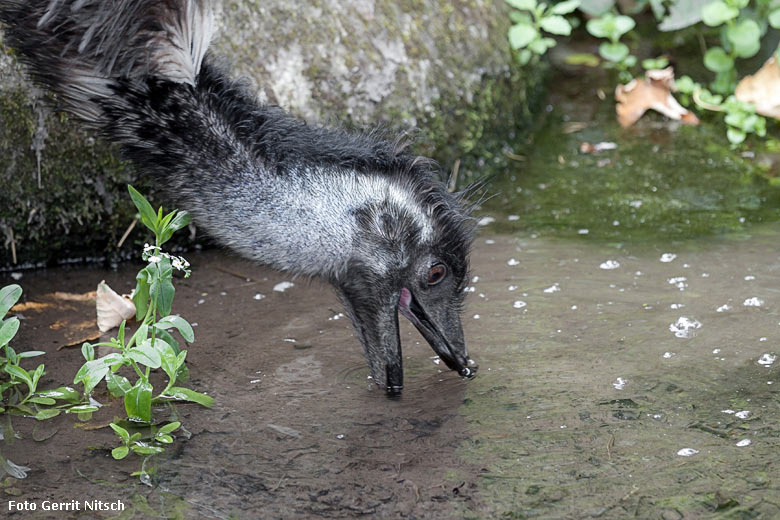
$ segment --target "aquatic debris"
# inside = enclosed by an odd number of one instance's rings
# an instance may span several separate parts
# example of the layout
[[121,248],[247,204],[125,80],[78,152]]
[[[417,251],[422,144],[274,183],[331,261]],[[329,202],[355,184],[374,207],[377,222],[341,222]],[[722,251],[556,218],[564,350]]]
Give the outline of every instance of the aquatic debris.
[[587,142],[582,142],[579,148],[580,153],[587,154],[601,153],[602,151],[613,150],[617,149],[617,144],[613,142],[601,142],[594,144]]
[[680,309],[685,307],[685,305],[683,304],[679,304],[675,303],[670,305],[670,308],[674,310]]
[[687,282],[687,278],[683,276],[673,277],[668,279],[667,282],[672,285],[673,285],[681,291],[684,291],[688,286]]
[[514,258],[511,258],[511,259],[507,261],[507,263],[509,266],[513,266],[521,264],[520,263],[520,262]]
[[508,291],[516,291],[518,288],[519,287],[515,285],[511,285],[509,286],[508,287]]
[[611,270],[616,269],[620,267],[620,263],[618,261],[612,260],[610,259],[600,264],[600,268],[606,270]]
[[695,330],[701,328],[702,324],[698,321],[694,319],[682,316],[676,322],[669,325],[669,330],[674,333],[675,336],[679,338],[689,338],[695,335]]
[[253,297],[254,300],[261,300],[265,298],[265,295],[264,295],[260,293],[256,293]]
[[618,377],[615,382],[612,383],[613,387],[617,390],[623,390],[628,382],[628,381],[620,377]]
[[277,284],[273,287],[273,290],[277,292],[284,292],[295,285],[294,283],[288,281],[284,281]]
[[23,274],[20,272],[12,272],[10,275],[13,280],[18,281],[23,277]]
[[478,226],[486,226],[496,221],[494,217],[487,216],[482,218],[478,221]]
[[768,353],[764,353],[761,357],[757,362],[758,364],[763,365],[768,367],[772,365],[776,360],[778,356]]
[[716,348],[712,350],[712,353],[714,354],[718,354],[722,351],[721,350],[720,348]]
[[676,259],[677,255],[673,253],[663,253],[660,258],[660,261],[664,263],[668,263],[674,261],[672,260]]
[[744,278],[745,281],[752,281],[756,279],[757,278],[753,275],[746,275]]
[[615,92],[617,119],[620,125],[625,128],[633,125],[649,108],[675,120],[680,120],[685,124],[697,125],[700,121],[694,114],[680,105],[671,93],[674,86],[674,74],[672,66],[664,69],[648,70],[645,74],[645,78],[635,79],[625,85],[617,85]]
[[725,304],[716,309],[716,313],[717,312],[721,313],[732,309],[731,305]]
[[736,444],[737,447],[743,447],[748,446],[753,442],[749,439],[743,439],[739,441]]
[[751,414],[751,412],[747,410],[742,410],[744,411],[736,412],[734,415],[739,418],[745,420],[743,419],[747,419]]
[[677,453],[678,456],[689,457],[695,455],[699,453],[699,450],[698,450],[691,448],[681,448]]
[[561,291],[561,290],[558,283],[556,281],[553,285],[543,290],[544,293],[553,293]]
[[105,332],[110,330],[136,315],[136,308],[133,302],[128,298],[121,296],[110,288],[103,279],[97,287],[96,296],[97,324],[100,331]]
[[764,304],[764,300],[761,299],[757,297],[753,297],[745,300],[744,299],[743,305],[747,307],[760,307]]
[[772,55],[755,74],[744,77],[736,87],[734,95],[738,100],[755,105],[755,111],[759,114],[766,116],[780,119],[780,70],[776,57]]
[[513,303],[513,307],[517,309],[519,309],[523,308],[527,306],[526,302],[518,300]]
[[666,352],[663,354],[663,358],[668,359],[669,359],[676,355],[676,353],[670,352]]
[[432,360],[434,364],[439,365],[441,362],[441,360],[439,356],[432,356],[430,359]]

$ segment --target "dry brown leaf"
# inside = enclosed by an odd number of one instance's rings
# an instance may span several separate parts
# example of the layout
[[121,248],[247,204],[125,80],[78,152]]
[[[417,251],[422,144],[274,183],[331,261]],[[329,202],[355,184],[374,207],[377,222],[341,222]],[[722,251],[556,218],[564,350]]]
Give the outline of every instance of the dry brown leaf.
[[672,94],[674,82],[674,73],[671,66],[664,69],[647,70],[644,79],[635,79],[625,85],[617,85],[615,92],[617,118],[620,125],[625,128],[634,124],[648,109],[652,109],[674,120],[680,120],[685,124],[697,125],[699,121],[695,115],[680,105]]
[[122,320],[127,320],[136,315],[136,309],[132,301],[128,298],[122,297],[114,291],[102,280],[97,289],[96,303],[97,313],[97,321],[98,327],[101,332],[105,332],[121,324]]
[[735,90],[735,97],[741,101],[755,105],[757,114],[780,119],[780,68],[774,55],[753,75],[747,76],[740,81]]

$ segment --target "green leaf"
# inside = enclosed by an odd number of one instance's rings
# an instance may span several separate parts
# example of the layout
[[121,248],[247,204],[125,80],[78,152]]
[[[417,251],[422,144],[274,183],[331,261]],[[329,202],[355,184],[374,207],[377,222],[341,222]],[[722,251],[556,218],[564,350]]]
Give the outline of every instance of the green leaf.
[[642,67],[647,70],[658,69],[663,69],[667,67],[669,63],[668,59],[662,56],[657,58],[651,59],[646,59],[642,61]]
[[685,94],[692,94],[697,86],[695,82],[688,76],[686,75],[674,80],[674,84],[676,89],[681,92]]
[[84,392],[87,393],[91,392],[109,371],[109,367],[104,363],[102,359],[95,360],[86,362],[79,370],[75,376],[73,382],[75,384],[82,383],[84,386]]
[[509,5],[517,9],[524,10],[533,10],[536,8],[537,4],[536,0],[505,0]]
[[132,387],[128,379],[122,376],[109,372],[106,376],[107,387],[112,396],[117,397],[123,397]]
[[748,58],[753,56],[759,51],[760,47],[761,31],[759,26],[754,20],[748,19],[744,19],[727,28],[726,33],[728,41],[732,44],[735,53],[742,58]]
[[533,25],[533,21],[532,17],[528,14],[524,12],[516,11],[511,11],[509,16],[511,21],[516,24]]
[[533,55],[531,51],[527,49],[522,49],[522,50],[518,52],[518,60],[520,64],[524,66],[525,65],[529,63]]
[[[163,369],[168,376],[171,383],[175,382],[177,373],[179,366],[179,360],[173,348],[165,342],[160,342],[156,345],[161,357],[161,365]],[[186,355],[186,351],[182,352]]]
[[5,371],[13,377],[19,379],[25,383],[32,392],[34,388],[33,380],[28,372],[24,369],[16,365],[7,364],[4,368]]
[[130,436],[128,431],[124,428],[114,423],[109,424],[109,425],[123,441],[126,444],[130,442]]
[[720,47],[712,47],[705,53],[704,60],[704,64],[706,68],[714,72],[724,72],[734,68],[734,60]]
[[194,332],[190,324],[184,319],[179,316],[170,315],[161,319],[153,325],[156,329],[165,330],[172,328],[176,328],[185,340],[190,343],[194,341]]
[[543,17],[540,22],[540,25],[542,29],[552,34],[559,35],[570,35],[571,31],[571,25],[563,16],[555,15]]
[[153,388],[151,384],[142,380],[138,380],[133,388],[125,394],[124,401],[126,412],[129,418],[135,420],[139,420],[148,423],[151,421],[151,408],[152,392]]
[[598,56],[590,53],[574,53],[576,54],[571,54],[565,57],[565,63],[572,65],[582,65],[590,67],[597,67],[601,62]]
[[174,421],[160,428],[157,433],[160,434],[168,434],[174,431],[180,427],[182,423],[178,421]]
[[44,420],[52,418],[60,414],[60,410],[46,409],[44,410],[39,410],[37,414],[34,417],[38,420]]
[[120,446],[118,447],[113,449],[111,453],[113,458],[116,460],[120,460],[124,458],[129,454],[129,450],[128,446]]
[[702,7],[702,20],[707,26],[716,27],[724,23],[737,17],[739,13],[739,9],[728,5],[724,2],[720,0],[717,0]]
[[576,10],[580,5],[580,0],[567,0],[554,5],[551,7],[550,12],[557,15],[561,15],[568,14]]
[[139,212],[142,221],[151,231],[156,233],[157,214],[145,197],[136,190],[130,185],[127,186],[132,200]]
[[[148,339],[141,344],[131,349],[127,352],[127,356],[137,362],[154,369],[161,367],[161,360],[159,352],[155,347],[152,339]],[[162,340],[154,339],[155,343]]]
[[77,391],[72,388],[68,387],[60,387],[50,390],[41,391],[36,394],[39,397],[50,397],[58,400],[62,400],[72,402],[78,402],[80,399],[80,395]]
[[65,413],[72,413],[81,414],[90,413],[98,411],[98,407],[91,405],[78,405],[67,409]]
[[780,28],[780,9],[776,9],[769,13],[768,19],[769,25],[776,29]]
[[550,38],[539,38],[529,43],[528,49],[537,54],[542,55],[550,48],[556,45],[555,39]]
[[94,346],[86,341],[82,346],[81,351],[82,355],[86,361],[90,361],[94,360],[95,353]]
[[56,400],[52,398],[48,397],[41,397],[37,396],[28,399],[27,402],[37,404],[50,406],[56,404]]
[[510,44],[514,49],[521,49],[527,46],[532,41],[538,37],[538,31],[533,26],[522,24],[516,24],[509,29],[508,36]]
[[22,288],[16,284],[11,284],[0,289],[0,319],[4,317],[10,309],[14,306],[21,296],[22,292]]
[[32,383],[31,392],[35,392],[40,378],[44,373],[44,364],[40,364],[36,369],[32,375]]
[[15,317],[4,321],[2,325],[0,325],[0,347],[4,346],[10,342],[16,334],[19,328],[20,324],[19,319]]
[[658,26],[660,31],[674,31],[694,25],[700,21],[702,16],[702,7],[713,0],[676,0],[670,3],[667,16],[661,22]]
[[625,44],[619,42],[615,43],[605,42],[599,46],[599,54],[605,59],[612,62],[619,62],[628,56],[629,50]]
[[17,354],[17,357],[20,359],[36,357],[41,356],[46,354],[46,352],[42,351],[26,351],[21,353]]
[[579,9],[583,12],[591,16],[597,17],[602,15],[611,9],[615,4],[615,0],[582,0]]
[[157,442],[165,444],[169,444],[173,442],[173,440],[172,436],[165,434],[157,434],[154,440]]
[[162,453],[164,450],[164,448],[150,445],[146,443],[138,442],[130,447],[136,453],[140,455],[152,455]]
[[736,129],[730,126],[727,130],[727,137],[730,142],[734,145],[740,144],[744,141],[746,137],[746,133],[741,130]]
[[214,399],[206,394],[200,393],[193,390],[181,387],[172,387],[166,395],[159,396],[163,398],[194,402],[209,408],[213,405]]
[[132,299],[137,311],[136,318],[139,321],[145,317],[149,304],[150,286],[147,269],[140,270],[136,277],[137,283]]
[[630,17],[621,15],[616,16],[610,12],[599,18],[589,20],[586,25],[587,31],[592,35],[597,37],[610,39],[612,42],[616,42],[621,36],[634,28],[635,24],[634,20]]
[[185,211],[179,211],[169,225],[169,229],[173,232],[177,231],[189,225],[192,219],[190,214]]

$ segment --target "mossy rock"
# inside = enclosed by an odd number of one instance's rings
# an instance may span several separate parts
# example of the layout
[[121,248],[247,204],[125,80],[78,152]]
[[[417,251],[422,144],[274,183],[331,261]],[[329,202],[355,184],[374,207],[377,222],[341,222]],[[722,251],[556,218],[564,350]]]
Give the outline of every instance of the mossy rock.
[[[436,158],[447,171],[460,159],[461,183],[489,172],[484,168],[500,159],[504,136],[520,135],[529,125],[543,74],[541,66],[521,68],[514,63],[505,36],[510,23],[504,3],[481,0],[453,2],[438,0],[405,0],[393,3],[360,0],[313,2],[304,6],[279,0],[256,2],[226,0],[220,14],[220,31],[213,45],[214,52],[227,58],[237,75],[248,77],[262,101],[278,104],[313,123],[362,128],[382,126],[398,131],[421,129],[415,133],[417,152]],[[117,243],[135,214],[125,187],[130,182],[158,203],[153,180],[145,178],[120,159],[116,149],[50,108],[54,100],[28,83],[12,52],[0,45],[0,241],[0,268],[13,267],[12,243],[18,266],[94,258],[121,258]],[[134,230],[124,254],[144,238],[143,230]]]

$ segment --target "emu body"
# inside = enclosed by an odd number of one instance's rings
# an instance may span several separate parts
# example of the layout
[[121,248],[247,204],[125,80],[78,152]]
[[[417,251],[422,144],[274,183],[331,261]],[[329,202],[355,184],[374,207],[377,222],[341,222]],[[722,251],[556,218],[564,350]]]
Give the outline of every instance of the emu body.
[[373,379],[393,395],[401,391],[403,375],[398,312],[409,318],[448,366],[466,377],[476,372],[468,357],[460,319],[473,225],[462,199],[447,192],[432,161],[405,153],[399,143],[375,134],[352,134],[341,130],[310,127],[277,107],[260,104],[240,82],[234,81],[207,51],[214,25],[211,3],[203,0],[0,0],[0,22],[4,23],[6,41],[20,53],[34,79],[54,92],[61,107],[117,144],[142,173],[155,179],[179,205],[192,213],[197,224],[224,245],[257,262],[299,275],[322,277],[334,286],[351,318],[366,355]]

